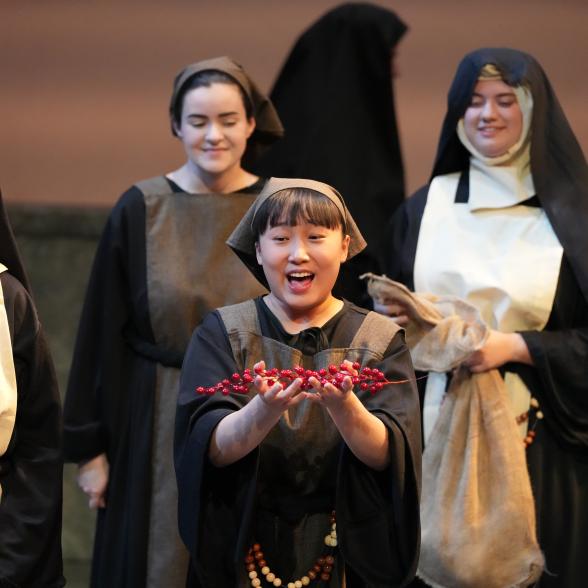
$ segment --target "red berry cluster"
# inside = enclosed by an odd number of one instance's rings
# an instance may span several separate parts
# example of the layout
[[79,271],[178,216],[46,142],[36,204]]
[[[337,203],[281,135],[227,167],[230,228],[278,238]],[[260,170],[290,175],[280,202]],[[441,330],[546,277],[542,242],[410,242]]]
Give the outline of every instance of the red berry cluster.
[[[374,394],[382,389],[387,384],[392,383],[387,381],[383,372],[375,368],[365,367],[360,370],[360,364],[356,362],[350,366],[344,363],[339,366],[333,365],[316,371],[297,366],[292,369],[284,369],[280,370],[276,368],[265,369],[257,368],[244,370],[242,375],[235,372],[230,379],[225,379],[213,386],[209,387],[200,386],[195,390],[200,395],[212,395],[219,392],[225,395],[233,393],[247,394],[256,374],[266,379],[269,387],[273,386],[277,382],[282,383],[285,387],[298,377],[302,380],[300,389],[308,391],[312,389],[309,379],[314,376],[323,386],[329,383],[341,389],[345,377],[349,376],[354,386],[358,385],[360,389]],[[352,371],[358,371],[357,375],[353,375]]]

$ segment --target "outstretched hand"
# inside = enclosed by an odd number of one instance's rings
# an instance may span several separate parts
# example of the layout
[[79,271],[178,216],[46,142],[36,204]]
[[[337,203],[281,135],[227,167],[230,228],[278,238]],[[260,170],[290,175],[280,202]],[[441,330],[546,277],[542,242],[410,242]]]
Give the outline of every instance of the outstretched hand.
[[308,392],[303,395],[312,401],[320,404],[327,408],[335,409],[343,406],[344,403],[353,389],[352,376],[355,376],[359,373],[353,368],[353,364],[349,361],[345,360],[342,364],[346,366],[347,375],[343,377],[340,383],[340,388],[330,383],[322,385],[317,378],[313,377],[309,378],[309,382],[312,386],[313,392]]
[[[269,378],[256,375],[254,379],[254,386],[258,394],[266,406],[271,409],[277,411],[282,412],[291,407],[295,406],[307,396],[299,391],[303,380],[299,378],[294,379],[289,386],[285,388],[279,381]],[[260,369],[265,371],[265,361],[260,361],[254,365],[254,370]]]

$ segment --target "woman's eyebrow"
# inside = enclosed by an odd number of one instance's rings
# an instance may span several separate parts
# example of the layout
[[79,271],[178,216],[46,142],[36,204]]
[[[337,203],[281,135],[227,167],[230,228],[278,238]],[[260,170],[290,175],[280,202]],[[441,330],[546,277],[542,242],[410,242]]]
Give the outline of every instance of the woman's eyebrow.
[[[497,94],[491,95],[494,97],[500,98],[501,97],[506,97],[515,96],[515,95],[514,91],[507,91],[505,92],[501,92]],[[477,92],[473,92],[472,97],[477,97],[484,98],[489,97],[485,94],[482,94]]]
[[[230,112],[226,112],[218,114],[218,117],[222,118],[239,115],[238,114],[238,112],[234,111],[228,111]],[[208,118],[208,116],[203,114],[195,113],[191,113],[187,115],[187,118],[204,118],[204,119]]]

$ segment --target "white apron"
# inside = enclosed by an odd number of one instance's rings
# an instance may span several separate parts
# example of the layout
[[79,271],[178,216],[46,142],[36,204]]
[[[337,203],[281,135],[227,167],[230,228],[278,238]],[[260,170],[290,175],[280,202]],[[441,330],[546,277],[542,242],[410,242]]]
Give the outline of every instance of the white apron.
[[[6,451],[12,435],[16,416],[17,400],[17,391],[16,378],[10,333],[1,281],[0,284],[0,456],[2,456]],[[0,264],[0,274],[8,269],[4,265]],[[2,496],[2,489],[0,484],[0,501]]]
[[[430,185],[426,207],[423,214],[415,258],[414,283],[416,292],[457,296],[475,305],[490,328],[508,333],[512,332],[543,329],[550,315],[558,281],[563,250],[543,209],[519,204],[505,206],[506,202],[497,202],[494,197],[485,199],[483,191],[471,195],[467,203],[454,203],[460,173],[435,177]],[[430,374],[427,383],[423,413],[425,441],[432,430],[446,387],[446,374]],[[525,412],[529,407],[530,394],[519,376],[509,372],[504,376],[514,416]],[[470,181],[476,180],[476,171],[471,169]],[[526,434],[526,423],[522,423],[521,434]]]

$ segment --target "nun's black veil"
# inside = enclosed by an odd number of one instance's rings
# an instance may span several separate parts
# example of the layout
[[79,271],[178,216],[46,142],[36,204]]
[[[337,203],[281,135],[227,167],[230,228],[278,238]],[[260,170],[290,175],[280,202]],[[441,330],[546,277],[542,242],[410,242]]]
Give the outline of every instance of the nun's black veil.
[[467,108],[481,69],[487,64],[495,65],[509,85],[524,85],[531,91],[533,98],[533,110],[531,124],[531,170],[537,195],[568,257],[585,299],[588,301],[588,232],[585,227],[588,220],[588,167],[584,155],[566,118],[548,79],[540,65],[532,56],[517,50],[502,48],[484,48],[466,55],[459,66],[448,95],[448,109],[443,125],[432,177],[467,169],[470,154],[461,143],[456,132],[457,124]]
[[[584,560],[588,545],[588,503],[585,496],[588,485],[588,256],[588,169],[585,158],[543,70],[533,57],[517,50],[486,48],[470,53],[461,61],[449,92],[448,104],[431,179],[450,173],[466,171],[469,167],[470,154],[459,140],[456,129],[469,104],[481,70],[485,64],[494,64],[507,84],[527,86],[533,96],[533,109],[530,130],[531,134],[530,163],[536,194],[564,250],[557,289],[548,323],[542,331],[521,332],[533,359],[533,366],[516,363],[506,364],[505,369],[518,374],[538,401],[545,418],[538,426],[536,440],[527,450],[527,461],[536,504],[539,543],[546,556],[546,572],[538,584],[547,587],[568,588],[585,585]],[[387,269],[390,276],[413,285],[413,270],[421,219],[429,194],[426,186],[408,199],[402,211],[396,216]]]
[[[329,11],[300,36],[286,61],[271,93],[271,99],[285,127],[285,137],[274,145],[261,159],[254,171],[267,176],[308,178],[328,183],[340,191],[368,244],[367,252],[359,256],[356,263],[368,264],[364,256],[374,257],[387,220],[404,198],[404,177],[394,105],[391,69],[391,58],[394,48],[406,31],[406,25],[391,11],[371,4],[348,3]],[[354,295],[345,288],[341,293],[353,299]],[[357,281],[357,288],[363,290],[363,285]],[[365,269],[375,269],[366,265]]]

